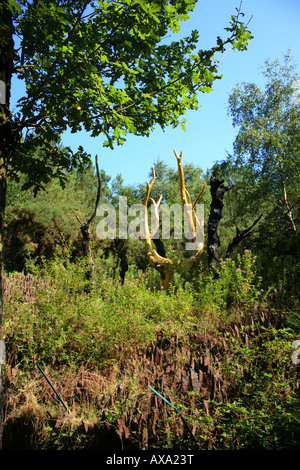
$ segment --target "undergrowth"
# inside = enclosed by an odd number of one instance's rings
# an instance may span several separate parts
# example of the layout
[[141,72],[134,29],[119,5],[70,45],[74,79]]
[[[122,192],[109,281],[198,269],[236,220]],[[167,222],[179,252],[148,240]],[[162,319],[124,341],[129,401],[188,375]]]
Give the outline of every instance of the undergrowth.
[[[299,443],[299,399],[296,364],[292,360],[292,344],[298,334],[285,322],[285,313],[277,311],[270,303],[269,290],[264,287],[255,270],[255,257],[248,251],[235,259],[221,261],[219,279],[214,279],[200,269],[195,280],[187,284],[179,278],[169,293],[160,290],[159,281],[152,273],[130,270],[123,285],[103,260],[95,269],[94,284],[87,286],[85,261],[79,260],[75,263],[68,258],[57,255],[53,262],[28,263],[28,274],[11,273],[6,280],[4,333],[8,356],[5,372],[5,444],[11,448],[67,449],[88,448],[106,445],[106,436],[113,432],[113,445],[127,448],[135,445],[139,448],[191,448],[195,444],[180,426],[180,417],[161,402],[154,405],[147,384],[164,387],[164,391],[180,409],[198,441],[197,449],[234,449],[260,447],[265,449],[292,448]],[[40,374],[37,365],[46,372],[66,405],[64,409],[55,392]],[[196,382],[192,380],[191,369],[196,373]],[[22,434],[22,443],[13,437]],[[190,377],[184,386],[184,373]],[[204,365],[210,358],[214,366]],[[202,344],[195,347],[194,337]],[[163,384],[161,375],[168,377]],[[207,353],[208,343],[212,349]]]

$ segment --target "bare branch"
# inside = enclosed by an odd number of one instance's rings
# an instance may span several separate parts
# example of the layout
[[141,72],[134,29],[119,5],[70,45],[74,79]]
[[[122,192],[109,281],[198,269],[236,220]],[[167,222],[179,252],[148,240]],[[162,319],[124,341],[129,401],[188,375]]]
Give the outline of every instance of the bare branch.
[[206,183],[204,182],[203,186],[199,193],[195,199],[193,203],[193,208],[195,207],[198,201],[202,195],[206,187]]
[[158,232],[159,230],[159,206],[162,199],[162,195],[161,194],[158,201],[157,204],[153,198],[150,198],[151,201],[154,207],[154,221],[151,217],[151,222],[154,222],[154,226],[152,227],[151,225],[151,238],[153,239]]
[[[156,179],[155,170],[152,166],[152,173],[153,177],[151,183],[147,182],[147,188],[146,193],[143,204],[144,208],[144,223],[145,241],[146,253],[151,266],[162,272],[163,268],[162,268],[161,264],[172,264],[172,261],[159,255],[156,250],[152,249],[151,238],[148,222],[148,216],[147,207],[151,189]],[[157,212],[158,210],[158,206],[160,203],[162,196],[161,196],[157,205]]]
[[184,209],[184,205],[188,204],[186,188],[185,187],[185,183],[184,172],[182,162],[182,151],[179,156],[175,149],[174,148],[174,153],[177,160],[178,168],[179,182],[180,188],[180,192],[182,204],[182,205]]
[[244,239],[250,234],[250,232],[253,228],[260,220],[262,216],[262,214],[260,214],[258,218],[255,220],[251,226],[241,231],[240,231],[237,226],[236,230],[237,234],[236,235],[228,246],[226,252],[226,258],[228,258],[233,250],[235,246],[236,246]]
[[82,222],[82,221],[79,217],[79,216],[75,214],[75,216],[82,227],[83,224],[84,226],[84,222]]

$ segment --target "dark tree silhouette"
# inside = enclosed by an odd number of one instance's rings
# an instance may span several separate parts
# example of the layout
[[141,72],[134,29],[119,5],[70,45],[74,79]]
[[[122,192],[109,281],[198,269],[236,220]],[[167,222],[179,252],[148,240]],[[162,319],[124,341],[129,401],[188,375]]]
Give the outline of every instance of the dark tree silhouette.
[[224,202],[224,196],[227,191],[231,190],[233,186],[229,187],[224,185],[224,180],[220,180],[211,175],[210,182],[210,188],[212,200],[208,224],[208,260],[209,266],[212,271],[215,278],[219,278],[218,277],[217,269],[219,260],[219,253],[220,239],[218,233],[218,229],[219,223],[223,216],[222,213]]

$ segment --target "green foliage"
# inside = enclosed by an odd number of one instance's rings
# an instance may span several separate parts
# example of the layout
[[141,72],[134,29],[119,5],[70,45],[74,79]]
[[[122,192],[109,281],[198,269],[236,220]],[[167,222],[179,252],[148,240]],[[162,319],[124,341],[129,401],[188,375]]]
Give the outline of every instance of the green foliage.
[[[41,2],[23,1],[19,4],[11,0],[5,5],[13,15],[13,32],[20,40],[20,45],[14,49],[14,72],[26,85],[26,94],[18,101],[16,113],[12,117],[15,146],[7,157],[11,174],[22,172],[27,175],[27,184],[39,189],[55,176],[65,181],[65,170],[84,167],[90,158],[81,146],[75,153],[61,145],[61,136],[68,128],[74,133],[83,129],[93,136],[104,135],[104,147],[124,144],[128,133],[147,137],[156,124],[163,128],[170,125],[174,127],[182,124],[182,116],[187,109],[198,109],[198,91],[205,93],[211,91],[213,82],[219,77],[217,70],[218,64],[214,56],[229,46],[239,50],[245,49],[251,36],[247,26],[241,20],[241,11],[237,12],[226,29],[227,39],[217,38],[217,44],[210,49],[195,52],[198,39],[198,32],[193,30],[190,36],[179,40],[173,40],[180,27],[180,23],[189,19],[189,14],[194,8],[196,0],[154,2],[146,0],[100,1],[96,3],[79,0],[75,2],[45,0]],[[172,41],[165,42],[168,33],[172,33]],[[20,142],[20,131],[24,137]]]
[[229,259],[221,260],[219,268],[219,278],[215,279],[211,272],[208,276],[202,268],[195,281],[199,295],[200,311],[206,312],[208,319],[211,317],[215,320],[211,324],[225,324],[229,321],[235,321],[237,316],[247,316],[252,315],[267,301],[269,291],[265,292],[261,285],[262,278],[257,274],[256,267],[256,256],[252,254],[250,250],[246,250],[243,255],[237,254],[236,259]]
[[290,327],[299,335],[300,333],[300,311],[299,300],[298,300],[293,310],[289,310],[288,313],[287,320]]
[[249,248],[257,257],[257,268],[263,279],[263,283],[268,286],[272,285],[274,294],[282,305],[293,304],[299,295],[299,182],[300,178],[299,169],[299,102],[296,98],[296,89],[299,84],[299,73],[289,53],[284,56],[283,63],[266,61],[263,73],[265,80],[265,88],[261,89],[254,83],[241,83],[234,89],[229,98],[229,113],[238,132],[234,142],[234,152],[225,161],[215,164],[211,172],[217,177],[224,180],[232,189],[225,195],[223,216],[219,232],[221,240],[220,254],[224,257],[228,246],[237,233],[251,226],[258,217],[262,216],[259,222],[236,249],[239,253]]
[[[49,181],[45,187],[45,191],[41,190],[34,195],[31,190],[24,190],[24,183],[26,179],[23,175],[20,181],[10,180],[8,186],[6,219],[5,262],[5,269],[11,271],[24,269],[27,258],[36,259],[43,256],[48,259],[52,258],[58,245],[63,246],[63,240],[72,243],[74,256],[82,254],[80,224],[76,217],[77,216],[84,221],[90,217],[94,210],[98,183],[94,168],[91,164],[87,164],[81,171],[73,170],[65,174],[65,184],[63,189],[57,179]],[[102,184],[101,203],[111,199],[109,184],[110,178],[101,170]],[[96,232],[93,224],[92,228],[93,240],[95,251],[100,244],[96,244]]]
[[[172,389],[171,401],[183,414],[203,449],[235,450],[240,449],[291,449],[297,447],[299,439],[299,398],[296,392],[296,371],[291,359],[293,352],[292,346],[295,336],[291,329],[275,326],[277,311],[273,313],[268,299],[261,296],[259,283],[253,267],[255,260],[252,254],[247,252],[235,261],[225,260],[221,267],[224,280],[213,283],[212,279],[203,275],[197,292],[192,289],[168,294],[150,286],[152,281],[147,274],[141,272],[131,273],[122,286],[110,275],[110,267],[104,263],[97,271],[96,285],[88,296],[85,292],[86,282],[84,261],[72,263],[66,250],[41,267],[32,263],[28,268],[32,273],[26,277],[16,273],[10,276],[7,282],[5,337],[8,350],[8,366],[19,371],[11,385],[15,387],[15,399],[25,389],[39,390],[30,384],[35,363],[40,363],[44,368],[51,367],[51,376],[59,384],[64,376],[64,396],[68,396],[67,390],[76,384],[75,376],[90,372],[90,398],[86,398],[88,405],[84,410],[79,403],[72,413],[73,424],[65,422],[58,426],[36,428],[41,446],[74,449],[86,446],[89,438],[75,426],[75,422],[90,419],[100,423],[103,410],[95,393],[98,377],[106,376],[105,395],[108,402],[111,394],[111,405],[106,405],[106,419],[115,427],[128,408],[134,413],[133,405],[139,396],[139,409],[150,392],[141,387],[144,370],[139,368],[138,376],[130,376],[128,367],[143,358],[149,345],[162,338],[170,342],[171,338],[176,338],[177,349],[171,363],[165,363],[166,369],[174,363],[176,372],[189,370],[191,358],[198,361],[203,351],[190,340],[197,331],[207,340],[203,342],[204,351],[209,337],[220,353],[214,366],[223,391],[219,398],[208,399],[209,415],[202,410],[204,389],[197,393],[188,386],[185,399],[176,400],[176,391]],[[169,431],[165,430],[166,422],[157,423],[156,434],[164,448],[191,448],[192,442],[176,435],[179,418],[174,415],[168,417]],[[38,427],[37,413],[42,415],[45,397],[39,399],[39,409],[31,391],[27,397],[30,401]],[[112,398],[121,382],[128,389],[121,401]],[[266,323],[260,320],[261,310],[268,317]],[[82,401],[88,392],[86,385],[82,389]],[[116,378],[115,373],[121,373],[122,380]],[[137,430],[132,426],[132,440]],[[17,408],[25,414],[23,405]],[[78,391],[74,395],[70,394],[71,403]],[[112,381],[108,382],[109,369]],[[216,356],[211,349],[212,358]]]
[[[271,326],[262,327],[257,325],[258,330],[256,336],[252,338],[251,342],[242,344],[228,335],[226,339],[228,347],[228,361],[225,357],[221,366],[221,373],[224,381],[235,382],[236,388],[227,403],[215,403],[215,409],[220,448],[234,449],[263,449],[267,450],[276,449],[296,448],[300,430],[299,397],[290,392],[294,389],[294,379],[290,374],[291,362],[291,347],[293,335],[288,329],[276,329]],[[251,335],[251,327],[243,327],[242,331]],[[229,359],[233,355],[239,359],[235,362]]]
[[[287,209],[299,192],[298,182],[300,177],[299,168],[299,104],[294,98],[296,85],[299,79],[299,74],[288,53],[284,58],[284,63],[266,61],[263,73],[266,79],[265,91],[260,90],[255,84],[245,83],[238,85],[229,97],[229,112],[233,119],[233,125],[238,128],[238,133],[234,143],[234,155],[229,157],[234,169],[241,169],[243,176],[243,184],[252,201],[276,201],[283,209]],[[241,205],[247,199],[242,198]]]
[[241,308],[252,311],[258,304],[262,304],[262,301],[265,296],[261,287],[261,277],[258,277],[255,264],[257,257],[252,254],[250,250],[246,250],[242,256],[237,253],[236,261],[233,259],[227,259],[221,261],[220,272],[220,277],[223,291],[226,297],[226,301],[227,307],[232,304],[234,308],[241,309]]
[[[12,311],[12,316],[8,316],[6,322],[7,331],[17,348],[17,355],[21,354],[24,360],[29,361],[28,366],[34,358],[39,361],[47,361],[52,357],[59,363],[78,364],[87,361],[95,366],[101,366],[107,361],[117,360],[134,350],[142,348],[145,343],[155,338],[155,334],[160,325],[171,332],[180,327],[184,320],[188,323],[190,314],[189,295],[182,293],[181,298],[170,296],[163,292],[156,294],[156,287],[150,290],[151,278],[141,272],[128,276],[123,286],[111,276],[104,261],[96,273],[96,285],[90,295],[85,294],[86,281],[84,273],[86,268],[85,261],[74,263],[70,261],[68,253],[65,249],[60,256],[56,256],[52,262],[44,261],[43,265],[28,264],[27,270],[32,273],[35,299],[34,304],[22,303],[22,291],[18,282],[19,276],[11,277],[8,311]],[[24,326],[24,330],[16,332],[15,326],[21,322]]]

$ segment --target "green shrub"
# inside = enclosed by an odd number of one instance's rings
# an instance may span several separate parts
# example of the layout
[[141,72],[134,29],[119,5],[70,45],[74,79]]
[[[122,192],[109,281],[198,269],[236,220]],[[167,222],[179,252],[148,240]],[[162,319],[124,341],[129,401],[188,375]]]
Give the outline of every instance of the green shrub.
[[[220,373],[224,384],[236,384],[227,402],[215,403],[215,422],[217,426],[217,438],[219,448],[239,449],[254,448],[269,450],[293,448],[299,444],[300,430],[300,406],[299,395],[295,381],[296,373],[296,368],[292,361],[292,344],[294,336],[289,329],[276,329],[271,326],[265,327],[259,326],[249,342],[244,344],[228,335],[227,339],[228,351],[220,366]],[[250,327],[244,327],[244,332],[250,333]]]
[[9,276],[10,292],[6,308],[5,333],[9,340],[9,347],[15,350],[14,354],[24,361],[29,363],[35,360],[48,362],[53,360],[59,363],[78,364],[85,362],[99,366],[107,361],[116,360],[134,350],[138,350],[156,338],[156,333],[161,329],[168,333],[177,332],[185,322],[187,326],[193,314],[193,295],[187,292],[179,296],[150,290],[148,274],[139,271],[134,275],[129,273],[123,285],[117,280],[110,276],[110,269],[98,268],[95,273],[95,284],[87,295],[86,291],[87,281],[85,277],[86,264],[83,260],[73,263],[66,257],[56,256],[53,261],[41,265],[29,264],[28,269],[32,272],[31,298],[30,302],[24,302],[23,294],[17,281],[21,276],[17,274]]
[[250,250],[246,250],[242,256],[238,254],[236,259],[230,259],[220,260],[220,265],[218,269],[219,278],[215,279],[212,273],[207,274],[201,269],[196,283],[201,313],[206,311],[216,324],[231,321],[230,318],[233,313],[232,321],[234,321],[241,315],[254,313],[258,306],[262,306],[266,301],[268,297],[268,290],[265,292],[261,285],[261,278],[257,275],[256,268],[256,257],[252,254]]

